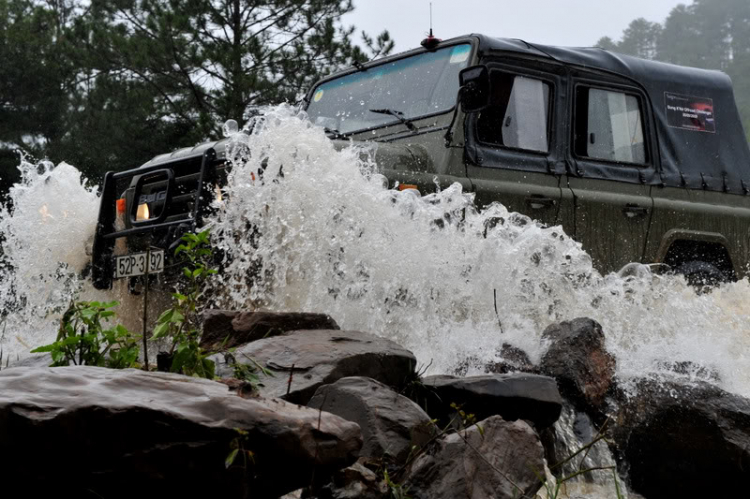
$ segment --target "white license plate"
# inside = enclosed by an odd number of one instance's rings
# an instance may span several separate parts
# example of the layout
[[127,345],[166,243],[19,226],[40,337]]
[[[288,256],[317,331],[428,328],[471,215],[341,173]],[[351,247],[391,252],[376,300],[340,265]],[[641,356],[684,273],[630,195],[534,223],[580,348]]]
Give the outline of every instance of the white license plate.
[[[147,256],[147,252],[128,255],[117,256],[115,262],[115,278],[120,278],[137,276],[146,274]],[[148,253],[148,270],[149,274],[163,273],[164,269],[164,250],[153,250]]]

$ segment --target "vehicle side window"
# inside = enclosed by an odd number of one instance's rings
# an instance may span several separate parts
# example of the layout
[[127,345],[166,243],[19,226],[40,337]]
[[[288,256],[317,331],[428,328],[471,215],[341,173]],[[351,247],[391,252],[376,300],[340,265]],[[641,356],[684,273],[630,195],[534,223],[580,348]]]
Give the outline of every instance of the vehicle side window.
[[639,164],[645,164],[647,159],[644,138],[643,123],[640,104],[637,96],[615,91],[579,86],[576,91],[575,152],[577,156],[616,162]]
[[480,113],[477,123],[478,138],[481,142],[511,148],[545,153],[549,151],[548,132],[550,84],[538,79],[505,73],[493,72],[492,77],[493,94],[491,98],[491,105]]

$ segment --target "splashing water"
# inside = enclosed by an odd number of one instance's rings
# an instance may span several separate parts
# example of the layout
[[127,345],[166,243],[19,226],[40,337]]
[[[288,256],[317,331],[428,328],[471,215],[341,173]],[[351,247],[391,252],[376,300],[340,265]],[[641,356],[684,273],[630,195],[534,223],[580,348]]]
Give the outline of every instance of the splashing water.
[[10,189],[8,203],[0,206],[0,306],[0,334],[4,333],[3,344],[7,360],[23,354],[53,338],[56,328],[56,318],[73,296],[91,294],[92,287],[81,276],[90,261],[90,249],[95,228],[99,202],[95,187],[89,186],[78,170],[64,162],[56,166],[47,161],[33,163],[23,154],[19,169],[23,180]]
[[[639,376],[677,376],[667,367],[683,361],[689,368],[683,376],[717,381],[724,389],[750,397],[750,361],[747,357],[750,284],[745,280],[723,286],[700,297],[680,278],[653,276],[643,267],[631,277],[598,274],[586,253],[558,227],[543,227],[496,204],[479,211],[458,184],[421,198],[415,190],[389,190],[374,161],[378,144],[337,149],[321,130],[287,106],[269,109],[249,134],[230,133],[233,165],[217,215],[208,222],[214,233],[214,243],[228,254],[215,304],[234,307],[259,306],[273,310],[324,312],[333,316],[342,327],[369,331],[395,340],[411,350],[433,373],[450,372],[469,362],[469,374],[499,360],[499,346],[506,342],[524,350],[537,362],[545,350],[540,334],[549,323],[587,315],[603,324],[608,348],[618,358],[617,374],[622,384]],[[0,295],[7,334],[3,344],[6,352],[21,353],[54,338],[55,314],[76,292],[81,297],[99,296],[82,276],[91,257],[86,252],[95,229],[99,198],[75,168],[63,163],[54,168],[23,161],[20,167],[24,179],[10,191],[10,204],[0,209],[3,256],[0,271]],[[118,299],[116,291],[98,299]]]
[[468,360],[474,372],[499,359],[498,347],[505,342],[523,349],[537,362],[545,350],[540,334],[548,324],[584,315],[603,323],[608,349],[618,357],[617,373],[622,382],[645,375],[674,376],[667,366],[686,361],[692,378],[719,377],[723,389],[750,396],[750,361],[743,353],[750,344],[748,332],[750,285],[746,279],[698,297],[682,278],[654,276],[643,265],[633,276],[600,275],[592,266],[590,257],[558,227],[543,227],[496,204],[479,211],[473,206],[473,196],[456,185],[421,198],[414,190],[389,191],[373,160],[379,146],[335,148],[322,131],[288,107],[272,108],[251,134],[233,134],[233,166],[225,192],[227,199],[210,225],[228,256],[221,287],[226,291],[221,302],[226,306],[260,306],[274,310],[292,310],[330,313],[342,327],[370,331],[392,339],[413,350],[422,363],[432,362],[431,372],[449,372]]

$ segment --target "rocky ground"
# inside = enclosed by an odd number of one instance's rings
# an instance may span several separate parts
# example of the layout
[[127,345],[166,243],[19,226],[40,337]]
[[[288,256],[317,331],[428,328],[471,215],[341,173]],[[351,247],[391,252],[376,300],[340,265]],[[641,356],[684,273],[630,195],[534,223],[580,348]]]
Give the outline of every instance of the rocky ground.
[[[0,372],[0,483],[5,497],[64,495],[75,497],[218,497],[257,498],[302,497],[324,499],[366,498],[473,499],[536,497],[546,481],[563,480],[571,471],[564,463],[570,457],[556,421],[563,416],[588,429],[589,437],[615,454],[618,477],[647,499],[729,497],[745,483],[750,469],[750,402],[707,384],[641,381],[637,396],[626,396],[617,386],[615,359],[604,349],[604,332],[595,321],[583,318],[550,326],[542,336],[549,346],[539,365],[533,365],[522,351],[501,345],[506,362],[486,367],[490,374],[466,377],[443,376],[419,377],[415,356],[395,343],[365,332],[340,330],[332,318],[318,314],[212,311],[205,317],[203,342],[210,349],[229,335],[232,353],[217,355],[219,382],[164,373],[85,367],[45,368],[46,359],[31,359]],[[237,363],[255,368],[257,362],[268,369],[259,386],[237,379]]]

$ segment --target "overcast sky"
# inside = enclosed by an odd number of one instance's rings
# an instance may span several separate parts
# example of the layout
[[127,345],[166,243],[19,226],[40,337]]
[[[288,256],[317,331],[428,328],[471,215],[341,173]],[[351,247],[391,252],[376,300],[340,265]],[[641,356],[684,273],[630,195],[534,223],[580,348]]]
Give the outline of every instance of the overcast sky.
[[[593,46],[602,35],[618,40],[622,32],[633,19],[643,17],[650,21],[663,22],[673,8],[680,3],[689,4],[691,0],[439,0],[433,0],[433,27],[435,36],[442,39],[474,32],[500,37],[521,38],[531,43],[567,46]],[[352,25],[373,35],[387,29],[396,42],[395,53],[416,47],[429,29],[429,0],[354,0],[355,11],[342,19],[346,25]]]

